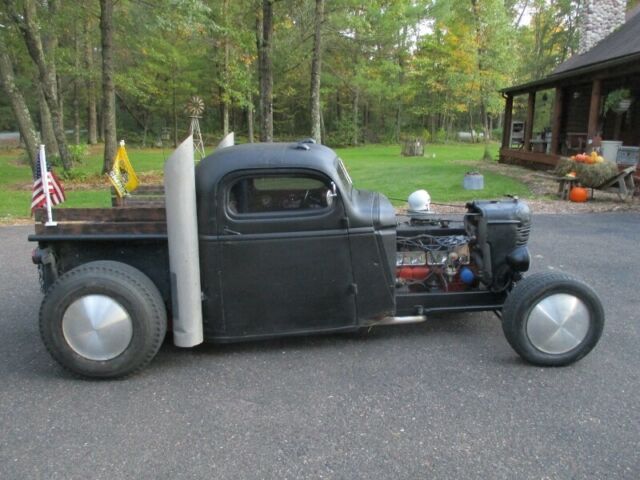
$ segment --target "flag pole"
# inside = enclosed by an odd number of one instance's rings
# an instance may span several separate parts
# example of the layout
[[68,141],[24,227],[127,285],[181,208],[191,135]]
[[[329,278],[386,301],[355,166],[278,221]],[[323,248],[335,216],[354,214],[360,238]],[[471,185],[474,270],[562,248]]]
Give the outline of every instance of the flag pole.
[[45,145],[40,145],[39,159],[40,165],[41,177],[42,185],[45,196],[46,201],[47,217],[48,220],[45,224],[45,226],[53,226],[57,225],[57,222],[54,222],[52,216],[52,210],[50,194],[49,185],[49,180],[47,167],[45,153]]

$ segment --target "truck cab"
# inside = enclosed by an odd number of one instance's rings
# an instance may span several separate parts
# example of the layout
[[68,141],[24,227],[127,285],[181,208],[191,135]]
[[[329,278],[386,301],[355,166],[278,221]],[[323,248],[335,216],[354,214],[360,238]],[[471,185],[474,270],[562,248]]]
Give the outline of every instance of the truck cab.
[[250,144],[224,149],[200,162],[196,171],[199,241],[204,297],[205,335],[221,341],[237,338],[355,329],[366,319],[394,314],[394,288],[396,217],[391,203],[381,194],[355,190],[342,162],[332,150],[321,145],[301,144]]

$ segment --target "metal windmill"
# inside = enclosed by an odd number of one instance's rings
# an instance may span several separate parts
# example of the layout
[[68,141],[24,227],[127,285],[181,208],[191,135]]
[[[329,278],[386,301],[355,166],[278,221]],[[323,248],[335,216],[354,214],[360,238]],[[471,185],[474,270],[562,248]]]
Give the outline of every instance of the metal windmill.
[[185,111],[191,119],[190,130],[194,140],[194,150],[200,155],[200,159],[204,158],[205,152],[204,144],[199,123],[199,119],[201,118],[205,108],[204,100],[198,96],[192,96],[185,107]]

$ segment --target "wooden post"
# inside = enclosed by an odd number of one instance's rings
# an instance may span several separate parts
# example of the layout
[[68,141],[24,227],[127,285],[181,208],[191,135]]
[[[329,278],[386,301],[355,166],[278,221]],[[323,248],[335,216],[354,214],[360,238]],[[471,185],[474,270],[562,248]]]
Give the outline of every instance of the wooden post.
[[513,94],[507,94],[505,105],[505,110],[504,114],[503,127],[502,148],[510,148],[511,138],[512,119],[513,101]]
[[560,139],[564,97],[564,90],[560,87],[556,87],[555,94],[554,107],[552,121],[551,153],[557,155],[560,151]]
[[535,110],[535,101],[536,91],[530,92],[528,97],[527,116],[525,127],[524,142],[524,151],[530,151],[531,141],[533,131],[533,127]]
[[592,140],[597,134],[601,96],[601,80],[596,78],[593,82],[590,103],[587,136],[588,145],[590,145]]

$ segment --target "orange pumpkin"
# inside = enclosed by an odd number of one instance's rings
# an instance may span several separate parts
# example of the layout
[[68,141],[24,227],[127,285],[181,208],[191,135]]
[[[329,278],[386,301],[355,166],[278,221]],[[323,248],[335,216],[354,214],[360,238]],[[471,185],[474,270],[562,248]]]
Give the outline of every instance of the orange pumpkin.
[[573,202],[581,203],[587,201],[588,195],[587,189],[582,187],[573,187],[569,194],[569,200]]

